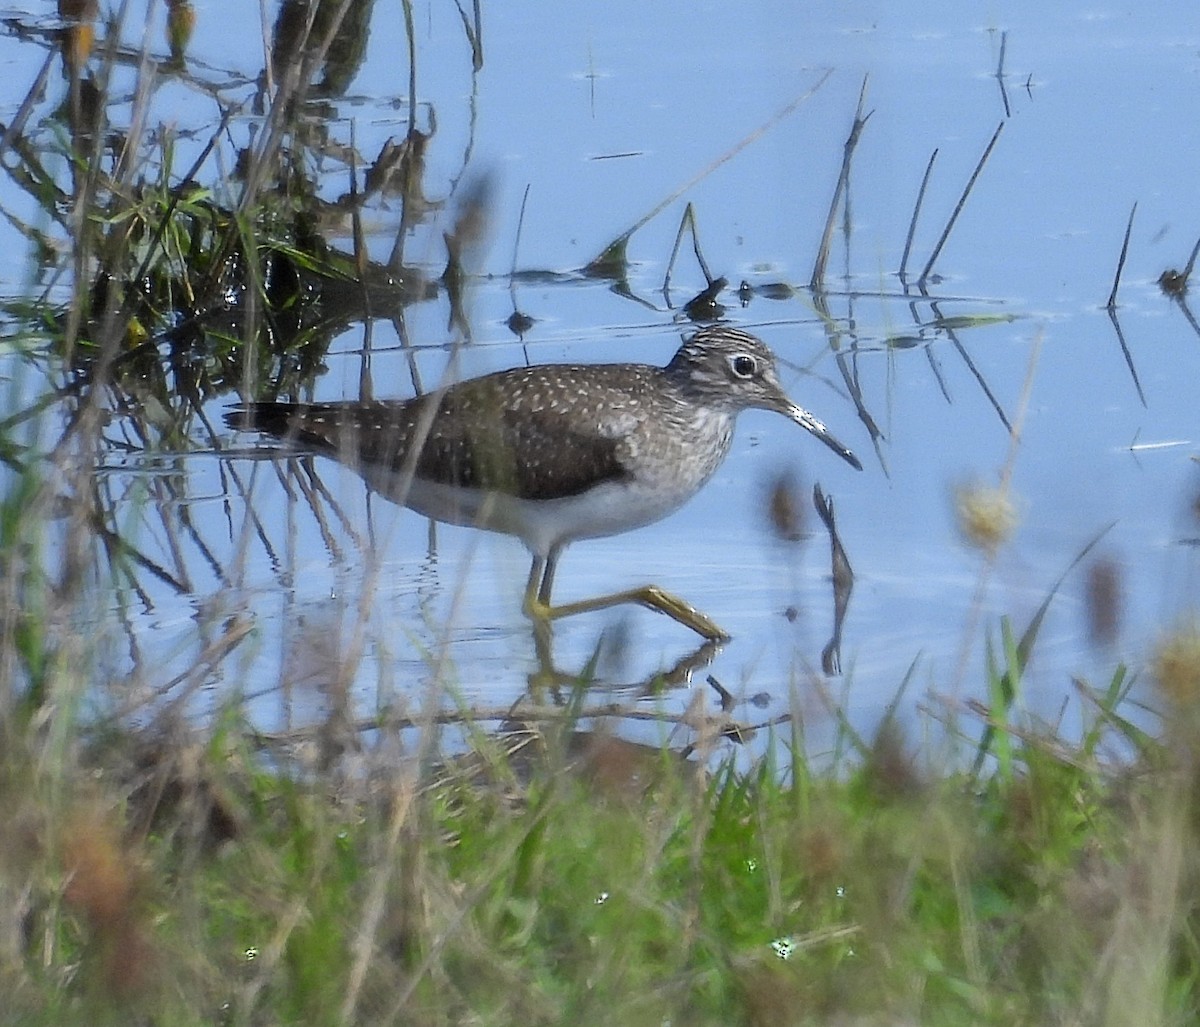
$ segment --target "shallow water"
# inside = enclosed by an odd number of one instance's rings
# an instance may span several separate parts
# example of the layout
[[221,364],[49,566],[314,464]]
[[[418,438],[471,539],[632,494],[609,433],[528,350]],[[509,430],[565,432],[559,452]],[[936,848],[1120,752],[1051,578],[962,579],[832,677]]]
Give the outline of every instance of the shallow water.
[[[1089,541],[1101,541],[1065,579],[1049,608],[1022,691],[1025,709],[1074,731],[1089,710],[1072,679],[1104,685],[1120,660],[1141,673],[1155,639],[1197,603],[1195,388],[1200,366],[1200,332],[1155,283],[1166,267],[1182,268],[1200,232],[1194,201],[1200,173],[1200,13],[1163,3],[1138,11],[1012,5],[992,24],[947,3],[912,7],[766,4],[739,16],[726,5],[694,5],[683,20],[649,4],[613,3],[590,11],[563,4],[485,5],[485,66],[475,78],[452,5],[417,5],[419,123],[437,122],[427,150],[426,195],[439,201],[477,174],[494,175],[491,243],[469,292],[470,343],[458,348],[444,296],[405,309],[403,321],[353,325],[336,339],[314,393],[320,400],[357,396],[366,344],[377,396],[412,393],[411,342],[423,384],[532,361],[666,361],[686,328],[678,308],[706,283],[685,242],[666,298],[661,286],[685,202],[693,203],[705,261],[728,280],[727,319],[758,334],[780,354],[788,391],[861,456],[858,474],[781,417],[744,414],[732,455],[707,489],[676,516],[632,534],[571,546],[558,572],[556,599],[581,598],[653,581],[692,601],[735,636],[688,689],[671,689],[661,701],[682,710],[713,676],[737,698],[736,719],[760,723],[795,706],[805,712],[817,748],[830,738],[822,693],[842,699],[856,728],[869,732],[910,673],[902,709],[954,710],[985,695],[985,647],[1006,614],[1019,633]],[[231,457],[198,430],[191,450],[156,455],[114,449],[103,457],[102,489],[143,551],[188,574],[182,596],[150,581],[105,616],[113,663],[150,692],[187,673],[236,619],[249,638],[191,679],[198,711],[239,689],[267,728],[313,721],[329,703],[329,681],[347,673],[358,710],[420,707],[431,688],[467,706],[502,711],[523,694],[538,661],[519,603],[529,560],[517,541],[430,523],[368,494],[357,477],[323,460],[313,466],[329,496],[314,505],[294,490],[304,466],[253,459],[244,436]],[[646,679],[694,650],[697,640],[662,616],[635,610],[578,617],[555,628],[554,663],[578,673],[609,632],[592,698],[632,700]],[[325,118],[329,134],[369,155],[406,129],[405,33],[396,6],[375,5],[365,63]],[[953,491],[964,483],[995,484],[1008,466],[1021,523],[990,569],[956,530]],[[250,77],[262,66],[256,6],[225,1],[201,8],[189,58]],[[508,276],[525,191],[517,267],[558,273],[580,268],[663,199],[765,124],[767,130],[672,202],[630,239],[629,296],[579,274]],[[829,545],[807,499],[815,481],[831,496],[856,583],[842,639],[841,677],[823,675],[820,656],[832,628]],[[849,234],[839,218],[828,275],[828,317],[806,291],[864,75],[869,116],[851,167]],[[923,267],[990,137],[1004,124],[995,148],[937,260],[927,300],[896,278],[915,200],[931,152],[938,150],[909,262],[910,275]],[[211,134],[217,107],[181,82],[163,81],[154,114],[178,123],[183,168]],[[1089,639],[1087,581],[1097,559],[1117,569],[1121,607],[1116,637],[1099,645]],[[771,484],[785,471],[798,480],[808,539],[792,544],[773,538],[766,512]],[[10,35],[1,41],[7,123],[40,64],[42,52]],[[407,261],[440,275],[450,202],[406,242]],[[385,200],[364,213],[371,255],[386,261],[399,217]],[[1117,310],[1129,358],[1104,310],[1132,203],[1138,204]],[[20,295],[28,279],[24,243],[4,238],[4,292]],[[790,297],[736,299],[740,281],[757,288],[788,282]],[[536,321],[520,340],[505,326],[514,303]],[[848,392],[852,382],[882,434],[875,445]],[[257,123],[248,112],[233,120],[230,138],[243,141]],[[346,189],[341,169],[321,180],[330,197]],[[216,425],[230,396],[219,396],[207,412]],[[235,567],[233,592],[219,578]]]

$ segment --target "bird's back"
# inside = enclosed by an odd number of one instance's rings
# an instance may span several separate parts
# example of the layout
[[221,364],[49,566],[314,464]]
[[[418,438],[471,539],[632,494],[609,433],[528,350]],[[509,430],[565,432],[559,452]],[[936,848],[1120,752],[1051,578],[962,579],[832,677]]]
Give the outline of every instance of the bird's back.
[[629,436],[638,430],[640,419],[633,407],[652,386],[660,369],[641,365],[537,365],[484,376],[409,400],[318,403],[250,402],[225,415],[230,427],[258,431],[322,451],[359,471],[407,473],[440,485],[489,491],[531,500],[576,496],[601,481],[619,481],[628,476]]

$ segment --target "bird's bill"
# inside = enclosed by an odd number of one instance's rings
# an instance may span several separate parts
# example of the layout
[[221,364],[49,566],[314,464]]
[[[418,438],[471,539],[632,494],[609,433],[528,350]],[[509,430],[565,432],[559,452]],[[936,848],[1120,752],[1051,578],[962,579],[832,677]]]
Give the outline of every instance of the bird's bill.
[[784,413],[789,417],[812,434],[856,469],[862,470],[861,463],[851,450],[834,437],[820,420],[804,409],[794,404],[790,404]]

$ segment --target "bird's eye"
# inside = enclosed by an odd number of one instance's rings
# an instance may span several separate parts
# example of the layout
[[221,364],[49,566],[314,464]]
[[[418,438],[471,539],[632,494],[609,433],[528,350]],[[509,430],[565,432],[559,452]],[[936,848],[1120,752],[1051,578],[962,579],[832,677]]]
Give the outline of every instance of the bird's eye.
[[752,356],[745,354],[738,354],[732,358],[730,365],[735,376],[742,379],[748,379],[754,376],[757,370],[757,362]]

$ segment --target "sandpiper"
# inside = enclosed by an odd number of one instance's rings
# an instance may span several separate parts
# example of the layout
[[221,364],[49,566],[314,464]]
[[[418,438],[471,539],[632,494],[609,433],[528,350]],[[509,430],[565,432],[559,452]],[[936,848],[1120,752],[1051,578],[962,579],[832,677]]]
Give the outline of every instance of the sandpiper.
[[550,605],[555,567],[564,547],[575,540],[613,535],[654,522],[679,508],[706,483],[730,451],[737,414],[752,407],[776,411],[795,421],[858,470],[861,462],[817,418],[791,401],[780,385],[772,352],[754,335],[726,326],[702,328],[686,341],[665,367],[635,363],[520,367],[470,379],[409,400],[320,403],[248,402],[225,414],[228,426],[287,439],[346,464],[387,497],[434,519],[507,533],[520,538],[534,556],[523,603],[528,614],[539,623],[624,603],[638,603],[667,614],[712,641],[729,637],[714,622],[686,602],[653,585],[559,606]]

